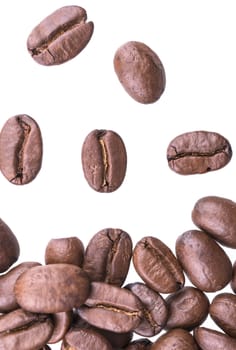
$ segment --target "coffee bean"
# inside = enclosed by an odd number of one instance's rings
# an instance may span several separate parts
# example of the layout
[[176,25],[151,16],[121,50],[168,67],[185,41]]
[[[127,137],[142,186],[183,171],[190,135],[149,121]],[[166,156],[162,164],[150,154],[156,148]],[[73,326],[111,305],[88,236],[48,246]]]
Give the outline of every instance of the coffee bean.
[[167,151],[167,158],[169,167],[175,172],[183,175],[196,174],[200,174],[220,169],[221,168],[228,164],[232,156],[232,150],[229,141],[219,134],[214,132],[202,131],[186,132],[178,136],[170,142]]
[[196,288],[188,286],[174,293],[169,295],[165,300],[169,311],[167,322],[165,326],[166,329],[181,328],[191,331],[195,327],[200,325],[206,318],[208,314],[209,306],[209,301],[207,297],[203,292]]
[[235,294],[236,292],[236,260],[233,265],[233,270],[231,283],[231,287]]
[[211,349],[218,350],[226,349],[229,350],[235,350],[236,348],[236,339],[229,336],[223,333],[203,327],[198,327],[200,328],[195,328],[194,333],[194,337],[197,343],[200,347],[203,350],[213,350]]
[[152,343],[149,339],[145,338],[141,339],[135,340],[134,341],[130,343],[126,348],[125,346],[125,350],[150,350]]
[[88,275],[91,281],[99,281],[117,285],[118,286],[122,285],[127,275],[132,255],[132,242],[128,233],[119,229],[106,228],[100,231],[92,237],[86,249],[84,260],[83,269]]
[[216,295],[213,299],[211,303],[209,311],[210,315],[217,325],[226,333],[232,337],[236,338],[236,295],[234,295],[230,293],[222,293],[217,295]]
[[8,119],[4,125],[0,133],[0,168],[3,174],[8,180],[10,182],[17,185],[23,185],[32,181],[37,175],[41,168],[43,147],[42,144],[42,138],[40,129],[36,121],[27,115],[18,115]]
[[166,81],[165,73],[163,65],[156,53],[149,47],[143,43],[135,41],[130,41],[121,46],[116,52],[114,58],[114,68],[120,82],[126,91],[132,98],[138,102],[145,104],[156,102],[164,92]]
[[203,291],[210,292],[215,292],[225,287],[231,279],[232,273],[232,265],[229,258],[224,251],[215,241],[204,232],[196,230],[190,230],[179,236],[176,242],[176,254],[183,268],[191,282],[198,288]]
[[164,300],[160,294],[154,291],[146,285],[137,281],[136,283],[131,283],[125,286],[125,287],[133,292],[141,301],[143,305],[143,312],[144,316],[137,328],[134,329],[134,332],[138,334],[146,337],[150,337],[155,335],[159,333],[165,325],[167,320],[168,312],[167,306]]
[[88,134],[83,144],[82,151],[82,163],[84,175],[89,185],[95,190],[99,192],[112,192],[121,186],[125,176],[127,163],[127,158],[126,149],[122,139],[118,134],[113,131],[107,130],[94,130]]
[[99,328],[105,329],[119,333],[129,332],[135,329],[139,324],[143,316],[142,309],[142,305],[139,299],[131,292],[129,290],[102,282],[91,282],[91,292],[88,298],[85,302],[85,305],[80,307],[78,310],[79,316],[89,323]]
[[216,240],[227,247],[236,248],[236,203],[228,199],[220,197],[214,196],[208,196],[202,198],[197,201],[193,209],[192,214],[192,219],[196,226],[205,231],[209,234]]
[[32,312],[47,313],[55,313],[67,311],[80,306],[85,301],[88,296],[90,286],[88,278],[85,272],[80,267],[69,264],[49,264],[51,265],[39,266],[34,267],[20,275],[15,284],[14,290],[17,302],[24,309]]
[[159,337],[152,345],[150,350],[198,350],[198,347],[193,337],[190,333],[185,330],[178,328],[171,330]]
[[163,293],[169,293],[174,292],[178,290],[183,287],[185,280],[183,272],[176,258],[172,252],[163,242],[158,239],[154,237],[144,237],[137,243],[134,249],[133,254],[133,263],[136,271],[146,284],[151,288],[158,292]]
[[73,58],[83,50],[90,40],[93,33],[94,26],[92,22],[86,22],[87,16],[86,10],[78,6],[66,6],[57,10],[48,16],[33,29],[27,40],[27,48],[35,61],[42,65],[48,66],[61,64]]
[[16,262],[19,256],[20,250],[19,244],[17,239],[7,224],[1,219],[0,220],[0,272],[4,272],[15,262]]
[[71,309],[70,311],[63,312],[52,314],[51,316],[54,328],[53,327],[53,332],[49,340],[48,341],[49,344],[53,344],[58,342],[61,341],[67,332],[71,325],[73,317],[73,313]]

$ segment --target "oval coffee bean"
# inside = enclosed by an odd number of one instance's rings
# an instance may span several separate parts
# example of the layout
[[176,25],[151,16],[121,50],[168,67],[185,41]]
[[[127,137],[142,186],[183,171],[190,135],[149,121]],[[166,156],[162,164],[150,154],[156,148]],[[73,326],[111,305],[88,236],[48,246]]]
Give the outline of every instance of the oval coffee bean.
[[167,320],[168,312],[167,306],[164,300],[160,294],[154,291],[146,285],[137,281],[136,283],[130,283],[124,287],[132,291],[141,301],[143,305],[143,313],[144,315],[139,326],[133,331],[138,334],[146,337],[150,337],[160,333],[162,329],[165,325]]
[[34,267],[20,275],[15,284],[15,288],[14,289],[16,298],[19,305],[24,309],[32,312],[47,313],[55,313],[67,311],[80,306],[86,299],[88,297],[90,286],[89,280],[86,273],[79,267],[71,264],[49,264],[51,265],[39,266]]
[[233,265],[233,271],[231,283],[231,287],[234,293],[236,293],[236,260]]
[[63,339],[63,338],[67,332],[70,327],[72,322],[73,314],[72,310],[69,311],[52,314],[51,316],[54,328],[53,327],[53,332],[49,340],[48,341],[49,344],[53,344],[58,342]]
[[166,329],[181,328],[191,331],[195,327],[200,325],[206,318],[208,314],[209,306],[209,301],[207,297],[203,292],[196,288],[188,286],[190,287],[184,287],[180,290],[174,293],[169,295],[165,300],[169,311],[167,322],[165,327]]
[[140,338],[142,339],[135,340],[130,343],[126,348],[125,346],[125,350],[150,350],[151,348],[152,343],[149,339],[145,338]]
[[226,349],[229,350],[235,350],[236,348],[236,339],[229,336],[223,333],[203,327],[198,327],[200,328],[195,328],[194,333],[194,337],[197,343],[202,350],[213,350],[211,349],[218,350]]
[[71,329],[66,335],[63,340],[63,345],[62,349],[65,350],[87,350],[91,349],[108,350],[112,350],[112,347],[108,340],[98,332],[97,332],[93,329],[89,329],[83,328],[81,329]]
[[171,330],[159,337],[152,345],[150,350],[181,350],[198,350],[198,347],[192,335],[184,329],[177,328],[172,330]]
[[16,262],[19,256],[20,250],[19,244],[17,239],[7,224],[1,219],[0,220],[0,273],[5,271],[15,262]]
[[212,238],[202,231],[194,230],[190,230],[179,236],[176,242],[176,254],[185,272],[192,283],[198,288],[203,291],[210,292],[215,292],[225,287],[231,279],[232,273],[232,265],[230,260],[222,248]]
[[3,174],[8,180],[10,182],[17,185],[22,185],[31,182],[37,175],[41,168],[43,148],[41,132],[39,127],[35,120],[27,115],[18,115],[8,119],[4,125],[0,133],[0,168]]
[[145,104],[156,102],[160,97],[164,91],[166,83],[165,71],[162,62],[154,51],[149,47],[143,43],[135,41],[130,41],[121,46],[116,52],[114,58],[114,68],[120,82],[126,91],[132,98],[138,102]]
[[196,131],[192,132],[188,132],[180,135],[173,139],[170,143],[167,150],[167,158],[169,167],[175,172],[183,175],[200,174],[220,169],[221,168],[228,164],[232,156],[232,150],[229,141],[219,134],[214,132],[202,131]]
[[73,58],[83,50],[90,40],[93,33],[94,26],[92,22],[86,22],[87,16],[86,10],[78,6],[66,6],[57,10],[48,16],[33,29],[27,40],[27,48],[34,60],[40,64],[48,66],[61,64]]
[[195,225],[209,234],[216,240],[221,243],[221,244],[231,248],[236,248],[236,203],[228,199],[220,197],[214,196],[209,196],[201,198],[197,201],[193,209],[192,214],[192,219]]
[[169,293],[174,292],[178,290],[183,287],[185,280],[183,272],[181,266],[172,252],[163,242],[156,238],[152,237],[144,237],[137,243],[134,249],[133,254],[133,263],[136,271],[143,280],[149,287],[158,292],[163,293]]
[[226,333],[232,337],[236,338],[236,295],[229,293],[222,293],[215,296],[211,303],[209,311],[210,315],[217,325]]
[[78,311],[79,316],[92,325],[104,329],[119,333],[125,333],[134,330],[139,324],[143,316],[142,305],[139,299],[131,292],[129,290],[102,282],[91,282],[91,292],[88,298],[85,302],[85,305],[80,307]]
[[122,285],[127,275],[132,255],[132,242],[130,236],[124,230],[108,228],[100,231],[92,237],[86,249],[84,259],[83,269],[88,275],[91,281],[99,281],[117,285],[118,286]]
[[122,139],[118,134],[113,131],[107,130],[94,130],[87,135],[82,147],[82,163],[84,175],[89,185],[95,190],[99,192],[113,192],[119,187],[120,187],[124,179],[126,173],[127,159],[126,149]]

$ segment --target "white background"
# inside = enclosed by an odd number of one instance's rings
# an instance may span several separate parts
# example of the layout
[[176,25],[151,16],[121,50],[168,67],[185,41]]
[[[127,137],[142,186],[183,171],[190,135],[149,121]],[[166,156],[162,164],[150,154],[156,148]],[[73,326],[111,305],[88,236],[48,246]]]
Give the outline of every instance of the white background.
[[[235,1],[200,0],[100,1],[82,1],[75,3],[65,0],[43,1],[18,0],[0,2],[0,37],[1,43],[0,66],[0,128],[12,116],[19,114],[28,114],[38,122],[43,136],[44,153],[41,171],[32,183],[22,186],[10,184],[0,173],[0,216],[9,226],[18,238],[21,249],[20,257],[17,263],[29,260],[44,262],[45,247],[50,239],[76,235],[86,244],[95,233],[104,228],[110,227],[123,229],[131,235],[134,245],[145,235],[156,236],[174,250],[176,238],[185,231],[195,228],[191,220],[191,211],[196,201],[203,196],[212,195],[222,196],[236,201],[236,160],[234,154],[230,163],[223,169],[203,175],[181,176],[170,170],[166,158],[166,150],[169,143],[175,136],[187,131],[204,130],[219,132],[229,140],[234,151],[236,147],[235,117],[236,113],[236,36]],[[74,4],[84,7],[87,11],[88,19],[94,22],[94,33],[88,45],[76,58],[60,66],[49,67],[41,66],[32,59],[26,48],[26,40],[33,27],[57,8]],[[143,105],[133,100],[124,90],[114,72],[113,57],[118,47],[130,40],[142,41],[157,53],[162,61],[166,72],[166,89],[159,101],[150,105]],[[126,146],[128,156],[127,173],[122,186],[115,192],[108,194],[98,193],[91,189],[84,178],[81,163],[81,146],[87,134],[94,129],[108,129],[116,131],[122,138]],[[126,282],[140,280],[132,268]],[[236,257],[234,250],[226,249],[233,262]],[[208,319],[205,325],[218,328]],[[208,294],[210,301],[214,294]],[[53,349],[61,349],[57,344]]]

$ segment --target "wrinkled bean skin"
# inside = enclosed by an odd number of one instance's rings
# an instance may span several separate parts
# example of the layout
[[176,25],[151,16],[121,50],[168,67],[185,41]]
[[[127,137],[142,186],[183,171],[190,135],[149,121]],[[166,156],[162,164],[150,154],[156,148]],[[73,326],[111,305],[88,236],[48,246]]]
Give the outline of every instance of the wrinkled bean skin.
[[195,131],[185,133],[178,136],[171,141],[167,149],[167,158],[169,167],[175,172],[183,175],[202,174],[211,171],[217,170],[228,164],[232,157],[232,150],[229,141],[219,134],[207,131]]
[[183,287],[182,289],[174,293],[169,295],[165,300],[169,311],[167,322],[165,326],[166,329],[181,328],[190,331],[194,328],[200,325],[206,318],[208,314],[209,308],[209,301],[206,295],[200,290],[196,288],[192,287]]
[[48,344],[53,344],[58,342],[63,339],[63,338],[67,332],[71,325],[73,317],[73,313],[71,309],[70,311],[53,314],[51,316],[53,324],[53,332],[49,340],[48,339]]
[[193,337],[190,333],[185,330],[178,328],[171,330],[159,337],[152,345],[150,350],[198,350],[198,347]]
[[81,305],[87,298],[89,294],[90,286],[89,280],[86,273],[79,267],[71,264],[49,264],[51,265],[39,266],[34,267],[20,275],[15,284],[14,290],[17,302],[24,309],[32,312],[47,313],[56,313],[68,311]]
[[233,270],[232,279],[230,285],[234,293],[236,293],[236,260],[233,265]]
[[121,186],[125,177],[127,164],[127,155],[125,146],[123,140],[116,132],[109,130],[93,130],[86,137],[82,146],[82,151],[81,158],[84,175],[90,187],[99,192],[108,193],[115,191]]
[[0,273],[5,272],[13,263],[17,261],[18,258],[20,253],[20,249],[18,241],[16,237],[7,224],[1,219],[0,220]]
[[218,350],[226,349],[229,350],[235,350],[236,348],[236,339],[229,336],[223,333],[203,327],[198,327],[200,328],[195,328],[194,333],[194,337],[197,343],[202,350],[213,350],[211,349]]
[[157,101],[161,96],[164,91],[166,83],[165,71],[162,63],[159,58],[153,50],[143,43],[135,41],[130,41],[119,47],[114,56],[114,69],[121,84],[129,95],[138,102],[144,104],[149,104]]
[[98,281],[121,286],[125,280],[128,272],[132,255],[132,241],[128,233],[119,229],[108,228],[100,231],[92,237],[86,249],[84,259],[83,269],[88,275],[91,281]]
[[61,64],[73,58],[83,50],[90,40],[93,33],[94,27],[93,22],[86,22],[87,16],[85,9],[78,6],[66,6],[57,10],[48,16],[33,29],[27,40],[27,49],[36,62],[42,65],[48,66]]
[[228,199],[222,197],[212,196],[208,196],[202,198],[197,201],[192,211],[192,219],[195,225],[198,226],[201,230],[205,231],[210,235],[216,240],[223,245],[232,248],[236,248],[236,203]]
[[215,296],[211,303],[209,311],[210,315],[217,325],[226,333],[232,337],[236,338],[236,295],[234,295],[230,293],[222,293]]
[[132,342],[126,347],[125,346],[125,350],[150,350],[152,343],[149,339],[145,338],[141,339],[139,339]]
[[185,272],[192,283],[201,290],[207,292],[215,292],[225,287],[231,279],[232,275],[232,265],[230,260],[224,251],[212,238],[202,231],[194,230],[190,230],[179,236],[176,242],[176,254]]
[[185,280],[184,275],[182,269],[172,251],[162,242],[156,238],[148,236],[141,239],[136,245],[133,252],[133,263],[136,271],[146,284],[151,288],[158,292],[163,293],[169,293],[174,292],[178,290],[183,287]]

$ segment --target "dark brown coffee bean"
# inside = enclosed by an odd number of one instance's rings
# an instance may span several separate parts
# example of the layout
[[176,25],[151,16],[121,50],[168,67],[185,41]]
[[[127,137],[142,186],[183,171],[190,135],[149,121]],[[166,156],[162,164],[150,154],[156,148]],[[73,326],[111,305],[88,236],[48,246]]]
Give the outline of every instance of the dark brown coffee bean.
[[19,256],[20,250],[19,244],[17,239],[7,224],[1,219],[0,220],[0,272],[4,272],[15,262],[16,262]]
[[121,333],[132,331],[139,325],[143,316],[142,309],[142,305],[139,299],[131,292],[129,290],[102,282],[91,282],[91,292],[88,298],[85,302],[85,306],[81,306],[78,310],[79,316],[89,323],[99,328],[106,329],[114,332]]
[[236,348],[236,339],[229,336],[223,333],[203,327],[198,327],[200,328],[195,328],[194,333],[194,337],[197,343],[202,350],[224,350],[222,349],[229,350],[235,350]]
[[231,283],[231,287],[235,294],[236,292],[236,260],[233,265],[233,270]]
[[63,339],[63,338],[67,332],[70,327],[72,322],[73,314],[72,310],[69,310],[71,311],[56,313],[51,315],[52,320],[54,328],[53,327],[53,332],[49,340],[48,341],[49,344],[53,344],[58,342]]
[[148,286],[158,292],[163,293],[169,293],[174,292],[178,290],[183,287],[185,281],[183,272],[176,258],[172,252],[163,242],[158,239],[154,237],[144,237],[137,243],[134,249],[133,254],[133,262],[135,269],[139,275]]
[[141,301],[143,305],[143,314],[144,316],[139,326],[133,331],[138,334],[146,337],[150,337],[155,335],[159,333],[166,324],[168,314],[168,310],[165,301],[160,294],[154,291],[146,285],[137,281],[136,283],[132,283],[125,286],[125,287],[133,292]]
[[16,300],[14,292],[14,289],[15,283],[18,277],[25,271],[31,268],[32,267],[40,265],[39,263],[35,262],[24,262],[16,266],[3,275],[0,276],[0,312],[5,313],[12,311],[18,308],[19,307]]
[[4,125],[0,133],[0,168],[3,174],[8,180],[10,182],[17,185],[23,185],[32,181],[37,175],[41,168],[43,148],[41,132],[39,127],[35,120],[27,115],[18,115],[8,119]]
[[230,293],[222,293],[215,296],[211,303],[209,311],[210,315],[217,325],[226,333],[232,337],[236,338],[236,295],[234,295]]
[[52,333],[53,329],[53,325],[48,315],[38,314],[33,314],[29,312],[25,311],[21,309],[18,309],[11,312],[0,317],[0,349],[3,350],[17,349],[18,350],[33,350],[42,348],[46,344]]
[[90,40],[93,33],[94,26],[92,22],[86,22],[87,16],[86,10],[78,6],[66,6],[57,10],[44,19],[44,20],[33,29],[27,40],[27,47],[34,60],[40,64],[48,66],[61,64],[73,58],[83,50]]
[[86,273],[79,267],[71,264],[49,264],[51,265],[39,266],[34,267],[20,275],[15,284],[15,288],[14,289],[16,298],[19,305],[24,309],[32,312],[47,313],[55,313],[67,311],[80,306],[86,299],[88,297],[90,286],[89,280]]
[[152,343],[149,339],[145,338],[141,339],[135,340],[134,341],[130,343],[126,348],[125,346],[125,350],[150,350]]
[[215,292],[225,287],[231,279],[232,273],[232,265],[230,260],[224,251],[215,241],[204,232],[196,230],[190,230],[179,236],[176,242],[176,254],[183,268],[191,282],[198,288],[203,291],[210,292]]
[[220,169],[221,168],[228,164],[232,156],[232,150],[229,141],[219,134],[213,132],[203,131],[186,132],[178,136],[170,142],[167,151],[167,158],[169,167],[175,172],[183,175],[200,174]]
[[113,192],[119,187],[120,187],[124,179],[126,173],[127,159],[126,149],[122,139],[118,134],[113,131],[107,130],[95,130],[88,134],[83,144],[82,151],[82,163],[84,175],[89,185],[95,190],[99,192]]
[[122,285],[127,275],[132,255],[132,242],[130,236],[124,230],[108,228],[100,231],[92,237],[86,249],[84,260],[83,269],[88,275],[91,281],[99,281],[117,285],[118,286]]
[[193,337],[190,333],[185,330],[178,328],[171,330],[159,337],[152,345],[150,350],[198,350],[198,347]]
[[169,312],[168,319],[165,327],[166,329],[181,328],[185,329],[189,331],[198,326],[205,320],[208,314],[209,306],[209,301],[207,297],[203,292],[196,288],[188,286],[190,287],[184,287],[180,290],[170,295],[166,299],[166,301]]
[[201,198],[197,201],[193,209],[192,214],[192,219],[195,225],[209,234],[216,240],[227,247],[236,248],[236,203],[228,199],[220,197],[214,196],[209,196]]
[[164,91],[166,83],[165,71],[162,62],[153,50],[143,43],[135,41],[130,41],[121,46],[116,52],[114,58],[114,68],[120,82],[126,91],[132,98],[138,102],[145,104],[156,102],[160,97]]
[[64,263],[69,264],[77,265],[81,267],[83,262],[84,252],[84,247],[82,242],[79,238],[75,237],[69,237],[65,238],[51,239],[47,245],[45,252],[45,263],[48,264]]

